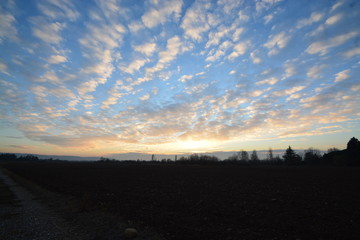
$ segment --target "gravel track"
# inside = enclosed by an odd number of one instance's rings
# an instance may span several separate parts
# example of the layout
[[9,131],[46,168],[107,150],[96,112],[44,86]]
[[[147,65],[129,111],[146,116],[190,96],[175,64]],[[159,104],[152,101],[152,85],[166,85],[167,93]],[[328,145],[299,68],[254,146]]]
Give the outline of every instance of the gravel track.
[[[76,208],[77,204],[67,197],[50,192],[18,176],[13,176],[0,167],[0,179],[9,189],[15,196],[14,204],[0,204],[0,240],[122,240],[127,239],[124,235],[124,230],[129,227],[136,227],[136,225],[130,225],[120,217],[111,215],[98,211],[82,211]],[[151,229],[143,228],[139,232],[139,236],[134,240],[165,240],[162,236],[158,234]]]
[[77,237],[65,223],[63,220],[58,217],[48,208],[45,205],[38,201],[34,195],[26,189],[18,184],[0,169],[0,177],[2,180],[16,196],[16,204],[4,205],[0,206],[1,221],[0,226],[0,239],[5,240],[9,239],[10,240],[51,240],[82,239]]

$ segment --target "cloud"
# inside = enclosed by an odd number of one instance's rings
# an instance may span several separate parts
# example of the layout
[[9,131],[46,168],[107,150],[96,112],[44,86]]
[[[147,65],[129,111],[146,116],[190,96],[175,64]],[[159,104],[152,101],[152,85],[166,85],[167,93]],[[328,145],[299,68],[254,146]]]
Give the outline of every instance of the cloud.
[[360,84],[356,84],[352,86],[351,89],[353,91],[358,93],[359,91],[360,93]]
[[309,18],[305,18],[301,19],[297,22],[296,27],[297,28],[299,29],[312,24],[318,22],[323,18],[325,14],[321,12],[313,12]]
[[18,145],[6,145],[6,147],[14,148],[19,149],[29,149],[29,147],[28,146]]
[[[217,45],[220,43],[221,39],[228,35],[230,32],[231,31],[233,30],[234,26],[227,27],[223,25],[220,26],[216,29],[218,30],[209,33],[209,39],[205,46],[205,48],[208,48],[212,46],[213,45]],[[242,33],[238,33],[239,36]]]
[[244,41],[246,42],[241,42],[235,45],[233,49],[233,51],[230,55],[229,54],[227,58],[230,60],[232,60],[240,56],[241,55],[245,54],[246,50],[247,52],[248,46],[248,42]]
[[146,55],[146,56],[150,57],[157,49],[156,43],[143,43],[145,44],[133,46],[133,49],[136,51]]
[[336,23],[341,20],[341,19],[343,16],[342,14],[339,14],[332,16],[327,19],[325,23],[325,24],[330,25],[332,25]]
[[352,32],[342,34],[326,40],[322,41],[315,42],[309,45],[307,49],[306,50],[307,53],[312,54],[316,54],[325,55],[329,50],[329,49],[340,45],[351,39],[359,34],[360,33],[356,31],[352,31]]
[[65,56],[57,55],[54,55],[50,56],[47,60],[48,63],[53,64],[57,64],[67,62],[68,60]]
[[[106,109],[113,105],[117,103],[119,99],[125,95],[127,94],[125,93],[121,93],[121,90],[127,89],[124,84],[123,81],[119,80],[115,82],[115,84],[107,91],[108,95],[107,99],[102,102],[102,106],[99,108],[104,109]],[[127,90],[132,90],[131,88]]]
[[257,82],[256,81],[256,85],[261,85],[266,84],[273,85],[277,83],[278,81],[278,79],[274,77],[270,77],[272,78],[268,78],[264,80]]
[[289,89],[279,90],[281,91],[275,91],[271,93],[275,95],[276,96],[281,97],[289,95],[291,95],[304,89],[305,89],[305,86],[297,86],[293,87]]
[[360,55],[360,47],[356,47],[354,48],[349,50],[341,54],[346,58],[351,58],[357,55]]
[[143,67],[148,61],[147,59],[143,59],[139,58],[140,59],[136,59],[133,61],[127,66],[120,66],[120,68],[121,70],[130,74],[132,74],[136,71],[139,71],[141,67]]
[[147,75],[142,79],[145,80],[140,82],[143,82],[149,80],[150,80],[150,75],[160,71],[167,67],[169,63],[176,59],[177,55],[181,53],[190,50],[186,47],[185,47],[179,36],[175,36],[167,40],[167,45],[166,49],[160,52],[159,51],[158,58],[159,58],[157,63],[154,67],[148,68],[146,70]]
[[258,51],[254,51],[250,53],[250,56],[254,64],[258,64],[262,62],[261,58],[257,57],[256,56],[256,52]]
[[36,79],[35,81],[38,82],[50,83],[55,84],[57,85],[61,83],[60,79],[59,78],[53,70],[48,70],[50,71],[45,72],[41,77]]
[[328,66],[325,64],[319,64],[321,65],[316,65],[312,67],[308,70],[307,75],[310,78],[317,79],[321,77],[322,71]]
[[78,19],[80,15],[80,14],[77,10],[76,11],[73,3],[69,0],[44,0],[46,1],[41,1],[38,3],[38,7],[41,12],[48,17],[54,19],[54,20],[62,18],[67,20],[74,21]]
[[203,34],[209,30],[210,29],[210,25],[208,22],[208,17],[207,12],[211,7],[211,3],[206,2],[197,0],[198,1],[195,1],[191,7],[187,9],[186,13],[180,26],[184,31],[185,32],[185,36],[199,42],[202,41]]
[[106,83],[107,79],[111,76],[115,68],[112,63],[115,57],[118,59],[121,58],[120,54],[117,49],[122,41],[124,32],[126,34],[126,30],[122,24],[103,21],[99,21],[99,24],[88,24],[87,29],[88,31],[83,38],[78,41],[84,48],[83,54],[90,62],[79,72],[86,75],[88,80],[81,83],[77,86],[78,94],[83,95],[95,91],[98,85]]
[[143,22],[134,21],[132,22],[128,25],[129,30],[133,33],[137,33],[140,30],[144,29],[146,27],[141,23]]
[[0,72],[6,74],[6,75],[10,75],[8,71],[8,66],[4,63],[0,61]]
[[180,76],[182,77],[178,79],[178,81],[183,82],[183,83],[187,81],[192,79],[193,77],[193,75],[182,75],[184,76]]
[[269,14],[263,17],[265,25],[266,24],[267,24],[273,19],[274,15],[275,14]]
[[33,35],[37,37],[43,41],[50,44],[59,44],[63,39],[60,34],[61,30],[65,29],[65,25],[64,23],[56,22],[49,22],[42,17],[34,17],[30,19],[30,21],[33,25],[33,27],[32,31]]
[[278,3],[284,1],[282,0],[256,0],[256,9],[257,13],[261,13],[262,12],[265,10],[267,10],[274,6]]
[[150,94],[146,94],[140,97],[141,102],[142,101],[145,101],[150,99]]
[[75,98],[75,94],[70,90],[64,86],[60,86],[59,88],[59,86],[55,88],[49,90],[49,94],[50,93],[54,96],[58,98],[71,98],[71,99]]
[[295,75],[297,72],[297,71],[294,64],[292,63],[287,63],[283,64],[285,65],[285,74],[283,76],[284,80],[286,78],[288,78]]
[[175,21],[179,19],[181,13],[182,3],[183,5],[182,0],[168,0],[164,1],[157,1],[152,3],[155,3],[141,18],[144,25],[149,28],[153,28],[159,24],[163,24],[169,20],[172,15]]
[[18,39],[17,34],[17,30],[15,26],[16,20],[14,16],[12,14],[8,13],[2,11],[1,6],[0,7],[0,23],[1,21],[0,28],[0,45],[6,39],[13,40],[11,41],[15,41]]
[[239,28],[237,28],[233,34],[232,37],[233,42],[235,42],[239,41],[241,34],[243,34],[245,30],[245,28],[241,27]]
[[269,38],[269,40],[263,45],[270,50],[268,54],[270,56],[274,55],[278,53],[280,49],[282,49],[286,47],[291,37],[291,36],[284,31],[281,32],[275,35],[270,35]]
[[206,59],[206,61],[215,61],[221,57],[221,56],[225,55],[226,50],[233,45],[230,41],[224,41],[215,52],[215,49],[209,53],[209,55]]
[[340,0],[334,4],[331,8],[331,12],[334,11],[344,4],[346,1],[344,0]]
[[343,71],[342,71],[336,74],[336,78],[334,82],[336,83],[339,82],[343,81],[349,78],[350,76],[349,77],[350,70],[348,69]]
[[229,14],[233,11],[239,7],[239,5],[243,4],[243,2],[238,0],[219,0],[217,3],[219,7],[219,8],[223,9],[224,13],[228,15]]

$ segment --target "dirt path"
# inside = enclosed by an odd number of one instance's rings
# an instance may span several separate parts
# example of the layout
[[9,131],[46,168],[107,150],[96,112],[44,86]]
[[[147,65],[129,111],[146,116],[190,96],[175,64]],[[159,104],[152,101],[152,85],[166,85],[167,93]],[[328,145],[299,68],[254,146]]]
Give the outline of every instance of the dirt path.
[[[100,211],[85,211],[79,210],[69,198],[48,191],[18,176],[13,176],[0,167],[0,184],[3,183],[3,187],[10,191],[0,190],[0,200],[4,191],[5,194],[12,192],[14,196],[6,201],[0,201],[0,240],[122,240],[129,239],[124,236],[124,230],[129,227],[137,227],[131,225],[119,216],[109,215],[108,213]],[[162,236],[147,228],[141,228],[138,236],[134,240],[165,240]]]
[[63,220],[58,217],[48,208],[39,202],[33,194],[15,182],[0,169],[0,178],[15,196],[16,198],[16,204],[4,204],[0,205],[1,222],[0,225],[0,239],[22,240],[29,239],[44,240],[79,239],[66,225]]

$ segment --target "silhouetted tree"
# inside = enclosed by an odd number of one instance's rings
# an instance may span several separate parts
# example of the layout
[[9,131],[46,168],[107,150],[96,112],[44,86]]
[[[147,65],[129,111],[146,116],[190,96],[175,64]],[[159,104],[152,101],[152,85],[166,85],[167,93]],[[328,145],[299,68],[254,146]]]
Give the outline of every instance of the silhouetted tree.
[[347,144],[346,155],[346,160],[349,165],[355,165],[360,164],[360,142],[357,138],[353,137],[352,137]]
[[269,148],[267,159],[268,160],[272,161],[273,159],[273,153],[271,148]]
[[15,161],[17,160],[17,156],[14,154],[6,153],[2,153],[4,154],[0,154],[0,161]]
[[301,162],[301,157],[297,154],[296,154],[294,150],[289,146],[284,155],[283,156],[283,157],[285,164],[290,165],[299,165]]
[[336,152],[336,151],[340,151],[340,150],[334,147],[333,148],[329,148],[327,151],[327,153]]
[[249,156],[247,151],[242,150],[240,153],[240,161],[247,162],[249,161]]
[[311,148],[310,148],[304,151],[304,162],[308,164],[320,164],[321,162],[321,154],[319,150]]
[[251,153],[251,158],[250,158],[252,162],[258,162],[259,160],[256,150],[253,150],[252,155]]

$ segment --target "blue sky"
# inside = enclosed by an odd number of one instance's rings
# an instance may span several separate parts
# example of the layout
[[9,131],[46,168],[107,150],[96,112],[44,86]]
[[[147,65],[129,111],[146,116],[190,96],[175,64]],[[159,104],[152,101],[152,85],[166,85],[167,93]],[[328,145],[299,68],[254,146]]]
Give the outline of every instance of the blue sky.
[[141,1],[120,0],[86,1],[56,0],[3,0],[0,4],[0,99],[0,151],[9,152],[90,156],[107,156],[127,152],[176,154],[194,152],[229,151],[245,150],[284,149],[289,145],[296,149],[314,147],[323,150],[332,147],[344,148],[349,138],[360,136],[360,80],[360,27],[360,5],[357,1],[339,0],[316,1],[274,0],[163,1],[159,0]]

